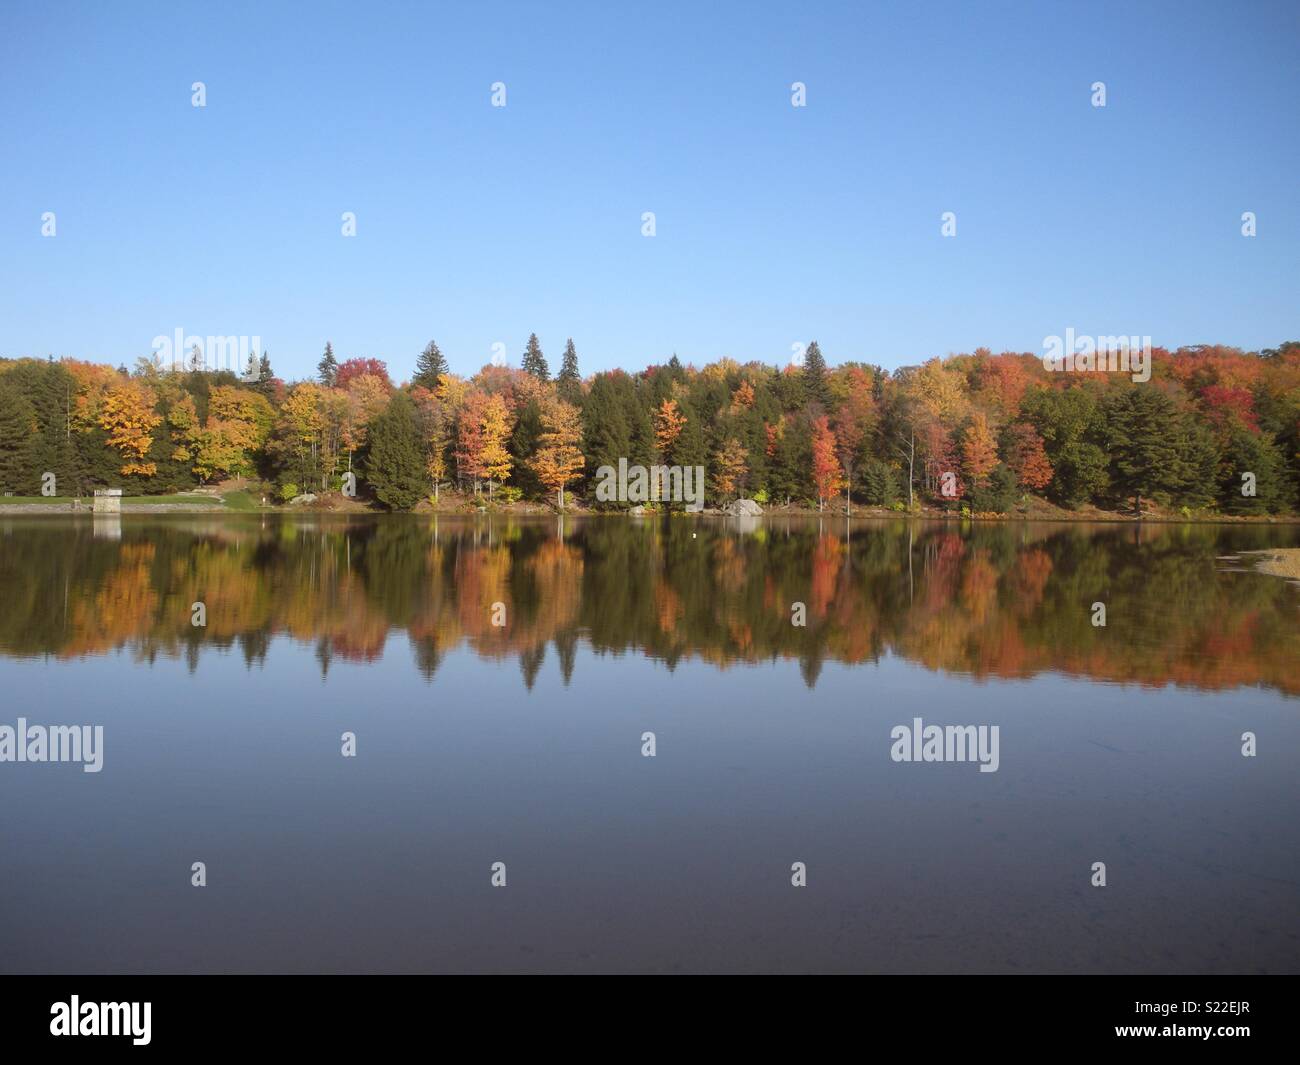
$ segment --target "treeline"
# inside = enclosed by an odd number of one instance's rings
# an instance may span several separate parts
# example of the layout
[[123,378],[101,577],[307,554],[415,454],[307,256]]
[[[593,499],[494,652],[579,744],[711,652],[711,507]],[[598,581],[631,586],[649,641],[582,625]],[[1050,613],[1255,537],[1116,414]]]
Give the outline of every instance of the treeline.
[[628,464],[704,467],[710,504],[746,496],[768,506],[874,506],[905,510],[927,505],[1001,514],[1037,495],[1065,508],[1139,509],[1148,500],[1169,507],[1248,514],[1291,512],[1300,500],[1300,341],[1255,353],[1217,345],[1153,351],[1151,381],[1134,383],[1126,373],[1048,372],[1036,355],[979,350],[889,372],[858,361],[829,368],[814,341],[798,367],[721,360],[698,369],[673,359],[634,374],[618,370],[581,377],[574,342],[569,339],[555,378],[534,334],[518,368],[486,366],[469,380],[452,374],[435,342],[421,352],[411,381],[396,385],[380,359],[337,359],[327,344],[315,380],[287,383],[274,376],[268,357],[250,360],[250,372],[168,371],[143,358],[134,371],[72,360],[0,360],[0,491],[37,496],[53,473],[58,496],[87,494],[97,487],[121,487],[129,494],[167,493],[239,476],[263,479],[281,500],[350,486],[394,510],[406,510],[453,487],[490,503],[548,499],[563,507],[566,492],[602,508],[630,506],[595,499],[597,469]]

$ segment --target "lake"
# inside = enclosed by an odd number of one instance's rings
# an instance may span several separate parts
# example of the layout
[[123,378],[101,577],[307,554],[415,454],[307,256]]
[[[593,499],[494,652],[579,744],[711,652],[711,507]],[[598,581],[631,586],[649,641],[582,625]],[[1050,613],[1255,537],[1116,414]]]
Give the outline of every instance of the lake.
[[[1300,544],[1300,526],[954,523],[822,519],[545,519],[249,515],[0,518],[0,727],[102,726],[99,772],[73,762],[0,761],[0,969],[6,972],[487,972],[750,971],[1232,973],[1300,970],[1300,587],[1233,560],[1242,551]],[[895,729],[920,725],[996,727],[998,762],[895,760]]]

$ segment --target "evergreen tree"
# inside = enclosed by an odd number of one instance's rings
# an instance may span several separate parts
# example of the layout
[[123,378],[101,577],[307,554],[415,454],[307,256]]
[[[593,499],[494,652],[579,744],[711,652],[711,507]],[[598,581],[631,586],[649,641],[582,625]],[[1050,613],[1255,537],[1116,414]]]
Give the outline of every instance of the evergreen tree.
[[561,369],[557,377],[558,392],[561,399],[574,404],[581,403],[581,380],[576,351],[573,340],[568,338],[563,356]]
[[77,493],[77,465],[70,421],[76,390],[75,380],[63,365],[54,363],[51,359],[43,363],[33,360],[20,362],[5,374],[5,379],[29,402],[35,429],[28,438],[20,464],[21,482],[15,494],[39,495],[44,473],[54,473],[57,493],[64,496]]
[[812,425],[806,416],[788,417],[783,432],[778,438],[769,467],[770,492],[776,500],[783,504],[787,501],[799,502],[813,496],[811,473],[813,457],[812,448]]
[[332,388],[336,386],[339,365],[333,351],[331,342],[327,342],[321,359],[318,364],[318,378],[323,387]]
[[269,398],[274,394],[274,375],[268,353],[263,351],[260,358],[258,366],[257,389]]
[[998,463],[981,483],[971,485],[970,504],[974,512],[1006,514],[1014,504],[1016,496],[1016,479],[1014,474],[1004,463]]
[[429,486],[425,468],[424,450],[418,433],[415,404],[405,392],[396,392],[386,409],[372,420],[369,429],[369,453],[367,465],[367,478],[377,498],[391,510],[410,510],[427,495]]
[[829,397],[826,382],[827,366],[818,344],[814,339],[808,346],[802,371],[805,394],[808,401],[820,404],[824,409],[827,405]]
[[1178,471],[1180,482],[1177,492],[1177,501],[1191,507],[1205,507],[1215,502],[1221,456],[1215,437],[1208,427],[1198,421],[1189,413],[1184,413],[1180,419],[1177,438],[1179,461]]
[[627,458],[631,450],[631,431],[616,389],[612,381],[613,374],[601,373],[595,377],[582,409],[584,452],[587,462],[588,480],[594,483],[599,467],[606,466],[617,471],[620,457]]
[[1054,476],[1048,488],[1048,497],[1054,502],[1070,508],[1077,507],[1104,494],[1109,484],[1107,456],[1100,444],[1106,442],[1106,420],[1090,390],[1076,386],[1060,391],[1041,389],[1027,395],[1022,406],[1023,413],[1041,436]]
[[1143,497],[1150,497],[1176,492],[1183,482],[1177,436],[1179,417],[1174,401],[1157,388],[1141,386],[1117,393],[1107,406],[1112,482],[1122,496],[1134,499],[1136,515],[1140,517]]
[[30,403],[18,388],[8,380],[8,375],[0,375],[0,492],[18,493],[20,487],[29,481],[26,465],[28,443],[35,425],[35,415]]
[[541,411],[537,401],[531,398],[521,409],[509,441],[508,446],[513,462],[512,483],[520,489],[526,498],[535,498],[543,494],[544,488],[533,469],[530,461],[536,451],[542,430]]
[[449,368],[447,362],[434,340],[430,340],[417,359],[416,372],[412,379],[412,383],[419,385],[431,391],[437,390],[440,375],[448,374]]
[[861,485],[868,503],[874,506],[888,507],[900,499],[899,478],[894,468],[885,462],[873,457],[864,462],[861,477]]
[[542,381],[549,380],[549,368],[541,349],[537,336],[534,332],[530,335],[522,361],[521,369]]
[[689,401],[683,400],[680,413],[685,417],[685,422],[669,450],[671,464],[685,468],[695,466],[705,467],[707,473],[709,447],[700,416],[695,411]]
[[1283,510],[1288,504],[1283,455],[1262,437],[1237,421],[1230,427],[1217,482],[1219,502],[1226,512],[1234,514],[1261,514]]

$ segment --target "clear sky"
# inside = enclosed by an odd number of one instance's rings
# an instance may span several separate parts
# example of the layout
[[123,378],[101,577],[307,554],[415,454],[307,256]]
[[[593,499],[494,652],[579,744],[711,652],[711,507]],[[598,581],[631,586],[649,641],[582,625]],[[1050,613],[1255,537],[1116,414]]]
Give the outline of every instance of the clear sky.
[[[64,355],[132,364],[163,333],[260,336],[280,377],[310,375],[327,338],[341,357],[378,356],[402,379],[429,338],[436,338],[456,372],[473,373],[501,341],[514,365],[533,330],[555,369],[566,337],[575,337],[583,371],[723,356],[786,364],[794,342],[817,338],[831,363],[858,358],[892,367],[978,346],[1039,352],[1048,334],[1150,334],[1158,346],[1218,342],[1259,349],[1300,335],[1300,3],[647,3],[20,3],[4,0],[0,9],[0,355]],[[1241,236],[1241,212],[1256,212],[1258,237]],[[942,212],[957,214],[957,236],[941,237]],[[807,84],[807,107],[790,106],[794,81]],[[1092,107],[1092,82],[1106,82],[1107,107]],[[192,82],[206,83],[207,107],[191,106]],[[356,212],[357,236],[342,237],[342,212]],[[506,107],[491,106],[491,84],[506,83]],[[55,212],[57,236],[41,236],[43,213]],[[645,211],[656,213],[656,236],[641,236]]]

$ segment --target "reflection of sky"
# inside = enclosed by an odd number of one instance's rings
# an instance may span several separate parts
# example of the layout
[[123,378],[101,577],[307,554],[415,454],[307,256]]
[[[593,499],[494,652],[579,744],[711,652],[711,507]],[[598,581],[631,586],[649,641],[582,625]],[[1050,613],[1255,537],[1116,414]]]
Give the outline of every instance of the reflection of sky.
[[[365,667],[336,660],[324,681],[310,647],[277,638],[263,666],[247,669],[238,653],[205,653],[196,672],[164,658],[146,671],[124,654],[69,662],[0,660],[7,721],[105,725],[105,768],[97,776],[66,765],[0,765],[0,843],[8,866],[0,884],[0,964],[5,970],[704,969],[1238,970],[1296,969],[1300,831],[1292,762],[1300,726],[1287,699],[1259,689],[1207,694],[1104,685],[1046,675],[1027,681],[971,681],[887,657],[872,667],[827,663],[811,692],[793,661],[727,669],[690,661],[673,671],[638,654],[595,656],[583,647],[567,689],[552,649],[529,692],[513,657],[494,663],[463,649],[449,654],[430,684],[414,668],[404,636],[392,633],[382,661]],[[904,765],[889,761],[889,728],[920,715],[927,723],[999,724],[1002,769],[981,775],[974,764]],[[1108,862],[1110,887],[1087,886],[1092,861]],[[792,861],[808,862],[809,889],[788,886]],[[189,887],[191,861],[208,862],[208,888]],[[489,865],[507,862],[509,888],[488,887]],[[1240,733],[1258,732],[1260,757],[1241,758]],[[358,758],[339,757],[342,731],[357,732]],[[640,757],[642,731],[657,733],[658,757]]]

